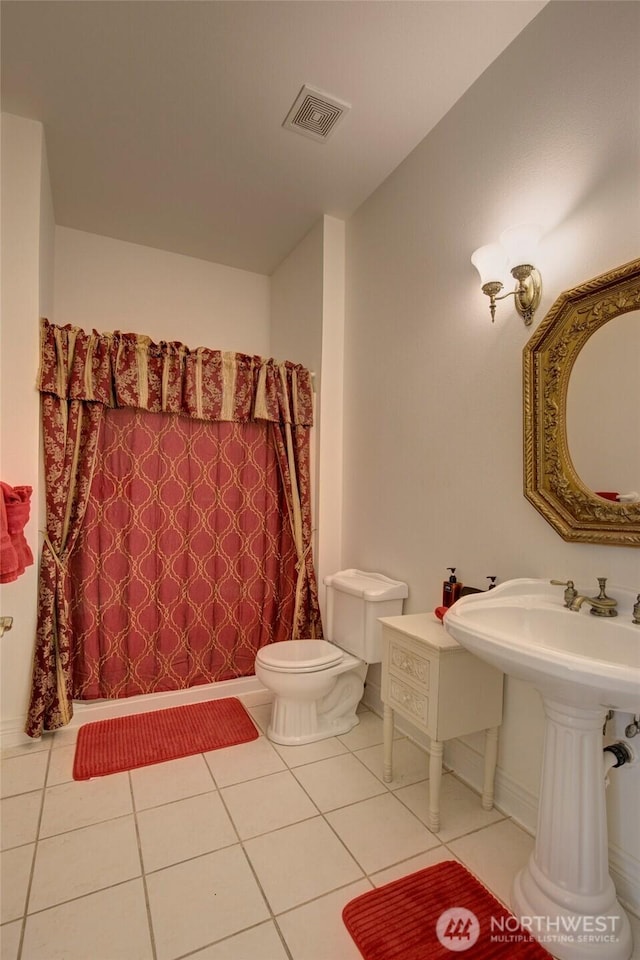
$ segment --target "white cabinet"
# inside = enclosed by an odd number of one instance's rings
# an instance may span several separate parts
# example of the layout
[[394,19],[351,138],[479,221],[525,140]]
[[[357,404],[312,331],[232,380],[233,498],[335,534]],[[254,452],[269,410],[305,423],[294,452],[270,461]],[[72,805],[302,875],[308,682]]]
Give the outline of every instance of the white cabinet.
[[464,649],[445,630],[442,624],[432,613],[381,618],[383,643],[382,680],[381,694],[384,707],[384,780],[392,780],[392,761],[394,713],[399,713],[430,738],[429,783],[429,826],[432,831],[440,830],[439,801],[444,741],[479,731],[485,730],[485,763],[482,805],[488,811],[493,805],[498,729],[502,719],[503,673],[485,663]]

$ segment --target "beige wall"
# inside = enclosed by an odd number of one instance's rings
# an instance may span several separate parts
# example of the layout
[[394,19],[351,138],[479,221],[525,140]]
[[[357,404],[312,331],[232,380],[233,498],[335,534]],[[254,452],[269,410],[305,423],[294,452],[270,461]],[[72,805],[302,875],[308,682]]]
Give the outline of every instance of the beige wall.
[[[601,574],[630,587],[640,583],[640,550],[565,544],[522,496],[521,352],[530,334],[507,301],[501,304],[493,327],[469,257],[474,248],[497,237],[502,228],[526,220],[541,221],[546,231],[540,257],[545,293],[537,324],[560,291],[639,254],[636,22],[638,5],[613,2],[550,4],[359,211],[348,225],[344,354],[342,337],[344,285],[341,224],[326,217],[271,279],[62,228],[55,230],[55,322],[105,329],[129,329],[155,337],[248,352],[285,354],[321,372],[326,386],[322,409],[322,467],[329,470],[323,488],[337,493],[320,511],[328,566],[360,566],[408,581],[407,613],[432,608],[438,603],[446,565],[458,565],[462,581],[483,586],[485,575],[573,578],[585,589]],[[38,486],[37,313],[51,311],[52,220],[40,125],[2,116],[2,479]],[[503,807],[528,823],[534,818],[542,737],[542,713],[537,693],[523,683],[507,682],[497,787]],[[0,592],[4,613],[16,615],[16,627],[2,641],[2,725],[24,715],[35,618],[35,568]],[[627,900],[639,899],[640,851],[636,810],[640,765],[614,772],[608,794],[614,875]],[[447,758],[472,781],[481,768],[478,737],[450,746]],[[34,517],[27,532],[33,546],[39,521]]]
[[263,275],[58,226],[56,232],[55,277],[55,308],[59,323],[70,323],[88,330],[95,328],[101,331],[120,330],[146,334],[156,339],[183,341],[190,347],[206,346],[215,349],[269,355],[269,278]]
[[[0,478],[12,484],[29,484],[34,488],[31,519],[25,534],[36,555],[45,523],[38,396],[35,386],[38,362],[38,318],[44,314],[56,322],[101,330],[119,329],[148,334],[155,339],[179,340],[189,345],[260,354],[269,354],[269,277],[55,226],[41,124],[2,114],[2,209],[1,444]],[[0,586],[2,614],[14,616],[14,628],[3,637],[0,649],[1,667],[0,733],[6,745],[15,741],[23,727],[28,699],[37,605],[37,563],[15,582]]]
[[322,363],[323,258],[324,223],[321,218],[274,271],[270,278],[270,354],[277,358],[302,364],[319,377]]
[[[484,587],[486,575],[574,578],[580,589],[594,587],[596,575],[640,589],[640,550],[565,543],[522,496],[522,349],[530,335],[508,300],[499,305],[494,326],[469,257],[476,247],[496,239],[505,227],[532,220],[546,228],[540,256],[545,295],[535,325],[561,291],[640,254],[637,109],[640,78],[637,44],[639,7],[634,3],[550,3],[353,217],[348,226],[345,382],[344,563],[406,580],[411,590],[405,613],[433,609],[439,602],[447,565],[456,565],[463,583]],[[502,803],[534,827],[543,724],[539,696],[523,683],[507,681],[497,787]],[[640,833],[633,808],[640,785],[640,765],[623,769],[608,793],[613,815],[611,834],[628,896],[630,879],[640,880]],[[462,773],[479,777],[478,737],[451,749],[448,757]]]
[[0,586],[1,614],[14,617],[13,629],[0,640],[0,734],[23,724],[27,705],[36,617],[38,533],[44,522],[40,482],[39,400],[35,385],[38,362],[38,319],[41,309],[50,309],[52,302],[53,250],[53,214],[42,125],[3,113],[2,118],[2,286],[0,338],[0,479],[12,485],[30,485],[33,489],[30,520],[24,532],[37,561],[16,581]]
[[345,223],[326,215],[312,228],[271,276],[271,351],[273,355],[303,364],[315,374],[315,413],[312,454],[314,541],[314,555],[322,613],[325,609],[324,576],[340,569],[342,552],[341,539],[342,529],[343,369],[345,290]]

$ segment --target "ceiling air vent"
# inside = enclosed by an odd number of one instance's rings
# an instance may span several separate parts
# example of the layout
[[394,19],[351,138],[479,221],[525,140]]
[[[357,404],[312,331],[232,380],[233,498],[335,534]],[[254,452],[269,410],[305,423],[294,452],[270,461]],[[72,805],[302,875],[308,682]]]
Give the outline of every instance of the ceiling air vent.
[[316,140],[326,141],[344,115],[350,110],[350,105],[317,89],[304,85],[287,116],[283,124],[284,127]]

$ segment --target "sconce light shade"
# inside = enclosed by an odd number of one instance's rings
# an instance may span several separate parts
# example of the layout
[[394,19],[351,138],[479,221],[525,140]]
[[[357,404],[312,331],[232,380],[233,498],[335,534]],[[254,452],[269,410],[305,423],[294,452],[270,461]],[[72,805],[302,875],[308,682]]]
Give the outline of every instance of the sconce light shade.
[[[495,318],[496,302],[513,295],[516,309],[526,324],[530,325],[541,298],[542,284],[540,273],[536,268],[538,243],[542,233],[542,228],[535,225],[522,225],[503,231],[499,243],[492,243],[479,248],[472,255],[471,260],[480,275],[482,290],[490,299],[490,310],[492,322]],[[499,296],[504,286],[503,279],[509,270],[518,283],[515,290]]]
[[499,243],[492,243],[478,248],[472,255],[470,260],[479,273],[482,285],[492,282],[499,282],[502,284],[507,274],[507,259],[505,251]]
[[543,228],[532,224],[523,224],[505,230],[500,237],[500,243],[506,253],[510,270],[514,267],[526,264],[534,266],[538,261],[537,256],[539,243]]

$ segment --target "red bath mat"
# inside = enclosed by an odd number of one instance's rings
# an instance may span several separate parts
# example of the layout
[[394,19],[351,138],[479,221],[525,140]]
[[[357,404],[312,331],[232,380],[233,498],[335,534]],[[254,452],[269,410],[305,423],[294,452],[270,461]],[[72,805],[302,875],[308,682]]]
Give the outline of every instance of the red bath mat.
[[451,960],[458,953],[467,960],[551,960],[550,954],[521,927],[513,916],[463,865],[455,861],[445,861],[363,894],[348,903],[343,910],[343,921],[365,960]]
[[259,733],[249,715],[237,698],[225,698],[90,723],[81,727],[78,734],[73,771],[73,780],[84,780],[226,747],[257,739]]

